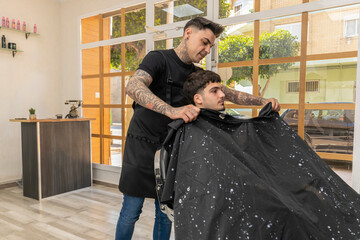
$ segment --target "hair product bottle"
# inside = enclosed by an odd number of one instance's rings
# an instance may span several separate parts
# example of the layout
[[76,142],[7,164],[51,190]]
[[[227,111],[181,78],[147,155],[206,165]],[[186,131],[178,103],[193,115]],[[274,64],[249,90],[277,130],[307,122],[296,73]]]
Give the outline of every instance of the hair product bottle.
[[5,17],[3,15],[2,22],[2,27],[5,27],[6,25]]
[[12,29],[16,29],[16,24],[15,19],[12,19]]
[[21,26],[19,19],[17,22],[17,30],[20,30],[20,24]]
[[37,27],[35,23],[34,25],[33,32],[36,33],[37,33]]
[[26,23],[27,22],[23,21],[22,30],[25,31],[26,31]]
[[6,27],[9,28],[9,20],[10,19],[6,18]]
[[2,35],[2,39],[1,42],[2,48],[6,48],[6,39],[5,35]]

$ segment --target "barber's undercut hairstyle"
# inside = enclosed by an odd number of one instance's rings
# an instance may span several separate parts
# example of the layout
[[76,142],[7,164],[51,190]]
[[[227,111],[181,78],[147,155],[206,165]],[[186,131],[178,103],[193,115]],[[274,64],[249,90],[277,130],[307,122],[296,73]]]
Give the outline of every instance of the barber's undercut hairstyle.
[[183,87],[184,93],[185,98],[189,101],[188,102],[195,105],[194,100],[194,95],[200,92],[205,89],[209,82],[214,83],[218,82],[221,83],[221,79],[219,75],[216,73],[212,71],[206,70],[199,70],[190,74],[187,78],[185,82]]
[[186,23],[185,27],[184,28],[184,34],[186,29],[192,26],[196,27],[197,29],[202,30],[207,28],[211,30],[217,38],[218,37],[219,37],[222,32],[224,31],[224,27],[221,25],[211,21],[205,18],[201,17],[197,17],[193,19],[192,19]]

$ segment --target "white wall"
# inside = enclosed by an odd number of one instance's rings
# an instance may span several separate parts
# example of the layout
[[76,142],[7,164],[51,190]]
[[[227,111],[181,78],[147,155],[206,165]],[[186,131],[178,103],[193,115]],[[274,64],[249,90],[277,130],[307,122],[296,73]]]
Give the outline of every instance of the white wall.
[[28,108],[35,107],[38,118],[43,118],[52,117],[61,110],[62,102],[59,97],[60,81],[60,33],[59,29],[60,23],[60,3],[56,0],[0,0],[0,19],[4,16],[14,20],[26,21],[28,29],[33,29],[33,23],[37,24],[39,36],[30,36],[26,41],[25,34],[16,32],[0,29],[0,36],[5,35],[8,41],[17,43],[17,48],[25,51],[17,54],[14,59],[10,52],[0,51],[0,123],[0,183],[10,182],[21,178],[21,138],[20,123],[13,123],[9,122],[9,118],[22,117],[28,117]]

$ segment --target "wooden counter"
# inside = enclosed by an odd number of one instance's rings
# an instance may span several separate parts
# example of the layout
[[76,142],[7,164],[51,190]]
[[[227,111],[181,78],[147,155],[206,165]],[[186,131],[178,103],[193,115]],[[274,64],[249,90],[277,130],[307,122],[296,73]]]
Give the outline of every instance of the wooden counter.
[[47,197],[66,192],[90,186],[92,182],[91,151],[91,137],[90,120],[94,120],[87,118],[78,118],[76,119],[44,119],[28,120],[10,119],[11,122],[21,122],[22,156],[23,194],[24,196],[40,200]]
[[37,119],[33,120],[25,119],[10,119],[11,122],[25,122],[29,123],[36,122],[67,122],[82,121],[97,120],[94,118],[75,118],[71,119],[67,118],[66,119],[62,118],[63,119],[48,118],[50,119]]

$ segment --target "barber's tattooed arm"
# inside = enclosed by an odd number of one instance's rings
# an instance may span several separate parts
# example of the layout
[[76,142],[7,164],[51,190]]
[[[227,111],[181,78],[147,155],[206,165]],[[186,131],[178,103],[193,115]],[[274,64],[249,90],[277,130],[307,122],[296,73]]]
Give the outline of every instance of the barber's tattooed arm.
[[255,96],[247,93],[234,90],[224,86],[223,89],[225,95],[225,99],[236,104],[243,105],[264,105],[270,102],[272,103],[272,108],[273,110],[278,112],[281,108],[281,107],[277,99],[273,98],[266,99],[261,97]]
[[142,70],[137,70],[131,78],[128,83],[126,87],[126,93],[135,101],[142,106],[162,114],[167,115],[168,112],[172,111],[170,106],[151,92],[152,91],[148,88],[152,81],[152,77],[146,72]]
[[226,100],[227,100],[236,104],[243,105],[263,105],[267,103],[268,102],[267,99],[249,94],[244,92],[237,91],[227,87],[223,87],[223,92],[224,90]]
[[136,102],[142,106],[167,116],[172,119],[182,119],[186,122],[194,121],[197,117],[200,111],[200,109],[191,104],[186,106],[178,107],[173,107],[169,105],[151,92],[152,91],[148,88],[153,80],[151,76],[146,72],[142,70],[137,70],[131,78],[128,83],[126,87],[126,93]]

